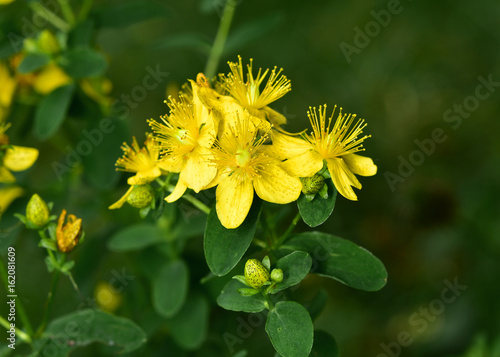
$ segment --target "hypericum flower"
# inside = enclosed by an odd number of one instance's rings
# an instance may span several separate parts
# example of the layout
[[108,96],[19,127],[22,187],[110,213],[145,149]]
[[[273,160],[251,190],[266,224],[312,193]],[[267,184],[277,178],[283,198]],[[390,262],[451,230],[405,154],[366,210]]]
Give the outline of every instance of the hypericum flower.
[[170,110],[170,115],[162,117],[163,124],[151,119],[149,123],[153,130],[160,149],[164,155],[160,161],[162,165],[170,171],[180,173],[177,184],[173,192],[165,198],[167,202],[173,202],[182,196],[186,189],[190,188],[198,192],[210,183],[214,178],[217,172],[216,167],[211,163],[212,157],[211,147],[215,140],[216,132],[214,120],[212,114],[200,101],[198,95],[198,86],[193,82],[193,99],[191,104],[183,95],[178,101],[171,98],[168,103]]
[[218,176],[215,181],[218,185],[216,192],[216,209],[218,217],[224,227],[229,228],[237,228],[245,219],[253,202],[254,190],[261,199],[272,203],[285,204],[294,201],[299,197],[302,186],[299,179],[290,175],[280,167],[281,162],[267,153],[268,147],[262,144],[267,139],[266,135],[256,139],[257,131],[251,129],[248,116],[243,116],[231,129],[231,135],[226,135],[217,140],[214,150],[215,162],[218,168]]
[[273,144],[275,151],[285,160],[283,167],[292,175],[302,177],[308,177],[312,176],[321,170],[325,160],[334,184],[340,194],[351,200],[358,200],[351,186],[358,188],[362,187],[355,175],[369,176],[376,175],[377,167],[370,158],[355,154],[364,150],[362,143],[368,136],[360,137],[363,129],[366,125],[363,119],[358,120],[352,127],[356,114],[342,114],[342,107],[332,129],[331,125],[336,106],[326,124],[326,105],[320,106],[318,110],[311,108],[308,114],[313,130],[310,134],[303,134],[303,140],[298,138],[275,132],[273,136]]
[[282,70],[275,67],[271,71],[266,83],[262,91],[260,90],[260,86],[269,72],[269,68],[264,71],[260,67],[256,76],[253,75],[253,59],[250,59],[250,64],[247,65],[246,81],[244,78],[244,73],[241,56],[238,56],[238,63],[228,62],[231,70],[231,73],[223,77],[222,87],[242,106],[246,109],[253,115],[263,119],[266,118],[272,123],[278,125],[286,124],[286,117],[274,110],[268,107],[269,104],[280,98],[291,90],[291,84],[287,77],[281,74]]
[[0,61],[0,82],[2,85],[0,92],[0,123],[7,117],[9,110],[16,88],[17,83],[14,77],[10,74],[8,66],[4,63]]
[[69,252],[75,248],[81,236],[82,232],[82,219],[78,218],[78,220],[75,215],[68,215],[68,219],[66,224],[64,224],[67,211],[63,209],[61,214],[59,217],[57,226],[56,231],[56,235],[58,247],[60,251],[65,253]]
[[0,219],[2,215],[5,211],[6,211],[10,204],[16,199],[24,194],[24,189],[18,186],[8,186],[6,187],[0,188]]
[[98,306],[103,310],[109,312],[113,312],[121,305],[122,301],[122,296],[118,290],[114,286],[108,282],[101,281],[97,283],[94,291],[95,299]]

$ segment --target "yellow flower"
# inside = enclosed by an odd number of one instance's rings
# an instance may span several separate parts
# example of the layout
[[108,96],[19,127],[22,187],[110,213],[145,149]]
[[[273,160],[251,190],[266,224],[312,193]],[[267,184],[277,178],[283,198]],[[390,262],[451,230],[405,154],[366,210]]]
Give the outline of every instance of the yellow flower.
[[160,162],[168,171],[180,173],[177,185],[172,193],[166,198],[167,202],[173,202],[182,196],[186,189],[190,188],[197,192],[206,187],[214,178],[217,172],[216,166],[212,164],[212,153],[210,149],[215,139],[215,125],[213,116],[198,98],[198,86],[193,82],[193,96],[192,105],[183,95],[178,102],[171,98],[168,104],[170,108],[170,115],[162,117],[163,123],[159,123],[153,120],[148,121],[153,130],[156,139],[159,143],[159,147],[164,155]]
[[24,190],[20,187],[16,186],[7,186],[9,187],[0,188],[0,219],[2,215],[5,211],[6,211],[10,204],[16,199],[24,194]]
[[111,284],[107,282],[102,281],[97,283],[94,292],[97,304],[102,310],[109,312],[113,312],[121,305],[122,301],[122,297],[119,291]]
[[8,68],[6,64],[0,61],[0,81],[1,85],[0,96],[0,123],[7,117],[17,84],[15,78],[11,76]]
[[67,211],[64,208],[58,220],[56,231],[56,235],[58,247],[60,251],[65,253],[69,252],[75,248],[79,240],[82,233],[82,219],[77,219],[75,215],[68,215],[68,220],[66,224],[64,224]]
[[376,175],[377,167],[370,158],[355,154],[364,150],[362,143],[368,136],[359,137],[366,125],[362,119],[358,120],[352,127],[356,114],[342,114],[341,108],[334,126],[330,128],[335,111],[335,107],[326,124],[326,106],[320,106],[318,110],[311,108],[308,114],[313,130],[310,134],[303,134],[304,140],[277,132],[273,133],[273,141],[274,151],[283,159],[288,159],[282,165],[292,176],[307,177],[312,176],[322,169],[325,160],[334,184],[340,194],[351,200],[358,200],[351,186],[358,188],[362,187],[355,175],[369,176]]
[[247,67],[246,81],[244,78],[244,73],[241,56],[238,56],[238,63],[228,62],[232,72],[226,76],[222,76],[223,79],[222,86],[224,90],[253,115],[263,119],[266,118],[272,123],[276,125],[281,125],[286,123],[286,119],[283,115],[268,107],[269,104],[280,98],[291,90],[291,84],[287,77],[281,74],[282,69],[278,70],[276,66],[271,71],[266,83],[262,91],[260,90],[260,86],[269,72],[267,68],[263,73],[260,67],[256,76],[253,75],[253,59],[250,59],[250,63]]
[[163,166],[158,163],[157,161],[160,155],[158,144],[153,137],[149,134],[144,144],[144,147],[140,148],[134,136],[132,146],[130,146],[124,142],[121,148],[124,152],[124,156],[116,161],[117,170],[136,173],[137,174],[127,179],[127,182],[130,186],[127,192],[115,203],[108,208],[111,209],[116,209],[121,208],[126,201],[130,193],[132,192],[134,185],[142,185],[151,182],[161,176]]
[[38,93],[43,94],[47,94],[60,87],[68,84],[72,82],[72,79],[58,66],[54,63],[51,62],[46,66],[41,69],[37,74],[33,82],[33,87]]
[[281,164],[279,160],[268,154],[268,146],[262,144],[268,138],[264,135],[258,139],[256,130],[251,129],[248,116],[244,116],[231,127],[231,135],[226,135],[217,140],[214,151],[215,161],[218,168],[218,176],[215,183],[218,183],[216,194],[216,209],[218,217],[224,227],[229,228],[237,228],[245,219],[253,202],[254,190],[261,199],[274,203],[285,204],[296,200],[300,194],[302,185],[299,179],[290,175],[280,167]]

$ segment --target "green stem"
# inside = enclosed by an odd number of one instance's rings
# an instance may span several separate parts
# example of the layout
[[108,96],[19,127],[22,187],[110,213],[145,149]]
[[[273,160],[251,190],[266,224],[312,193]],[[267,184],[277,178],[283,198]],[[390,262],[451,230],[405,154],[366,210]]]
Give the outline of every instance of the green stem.
[[[16,299],[16,306],[18,314],[19,312],[19,317],[27,333],[30,335],[33,333],[33,330],[30,322],[23,305],[20,299]],[[0,262],[0,275],[3,282],[6,288],[7,291],[8,287],[8,279],[7,272],[2,262],[1,264]],[[28,335],[28,338],[31,342],[31,340]]]
[[75,290],[79,295],[82,301],[83,300],[85,299],[83,295],[81,293],[78,286],[73,277],[71,272],[67,272],[66,274],[68,277],[72,285]]
[[55,14],[40,3],[41,2],[32,1],[28,3],[32,10],[43,18],[45,18],[50,22],[56,27],[64,32],[68,32],[70,30],[70,26],[62,19]]
[[80,21],[80,22],[86,19],[89,12],[90,12],[93,2],[93,0],[84,0],[84,1],[80,9],[80,11],[78,15],[78,21]]
[[[189,194],[185,194],[181,197],[185,200],[191,203],[192,204],[201,211],[205,213],[205,214],[209,214],[210,212],[210,208],[196,198],[192,196]],[[174,188],[174,186],[172,185],[168,185],[167,188],[170,192],[173,192]]]
[[60,3],[62,13],[64,17],[71,27],[72,26],[75,24],[75,17],[73,11],[70,6],[68,0],[58,0],[59,5]]
[[51,307],[59,279],[60,271],[55,269],[52,280],[51,288],[48,294],[47,300],[45,306],[44,313],[41,324],[40,325],[35,335],[37,337],[38,337],[42,334],[45,329],[46,325],[47,325]]
[[226,2],[220,24],[212,47],[209,56],[206,67],[204,72],[206,76],[209,80],[215,76],[218,64],[221,56],[224,49],[225,43],[228,35],[234,12],[236,5],[236,0],[226,0]]
[[285,242],[288,237],[292,232],[301,217],[300,212],[297,212],[296,216],[295,216],[287,230],[283,233],[283,235],[279,238],[275,244],[274,243],[273,249],[277,249],[278,248]]
[[[25,342],[31,344],[31,339],[29,335],[21,330],[19,328],[15,327],[15,332],[18,337]],[[0,325],[7,329],[10,329],[10,323],[5,319],[1,316],[0,317]]]

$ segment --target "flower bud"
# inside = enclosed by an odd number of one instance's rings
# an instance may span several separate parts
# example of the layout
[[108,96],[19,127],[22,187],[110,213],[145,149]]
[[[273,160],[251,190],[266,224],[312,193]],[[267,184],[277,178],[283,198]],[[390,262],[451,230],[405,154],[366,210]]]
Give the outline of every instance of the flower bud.
[[68,215],[68,219],[66,224],[64,224],[65,219],[67,211],[64,208],[58,220],[56,231],[56,235],[58,247],[60,251],[65,253],[69,252],[75,248],[78,243],[80,237],[82,233],[82,220],[77,218],[73,214]]
[[313,175],[315,176],[310,177],[300,178],[301,181],[303,186],[302,191],[305,195],[311,195],[315,194],[319,192],[323,186],[325,181],[323,176],[318,174]]
[[282,269],[273,269],[271,273],[271,280],[276,283],[279,283],[283,281],[283,273]]
[[133,207],[141,209],[149,206],[154,199],[156,197],[152,188],[148,183],[144,185],[135,185],[130,193],[127,198],[127,202]]
[[49,215],[50,215],[48,207],[44,200],[37,194],[34,194],[29,201],[26,208],[26,217],[27,221],[33,225],[34,227],[39,228],[43,227],[49,220]]
[[255,289],[260,289],[269,279],[269,273],[267,269],[263,266],[261,262],[256,259],[249,259],[245,265],[244,273],[246,281],[248,285]]

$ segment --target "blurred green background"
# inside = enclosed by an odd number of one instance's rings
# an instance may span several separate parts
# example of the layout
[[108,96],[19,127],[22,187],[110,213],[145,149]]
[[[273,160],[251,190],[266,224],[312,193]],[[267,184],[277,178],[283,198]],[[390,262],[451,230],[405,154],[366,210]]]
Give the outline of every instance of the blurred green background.
[[[329,279],[310,276],[299,286],[298,301],[306,302],[321,288],[329,293],[327,306],[314,325],[334,335],[343,356],[444,356],[499,357],[500,310],[499,306],[500,214],[498,199],[500,192],[500,142],[496,138],[500,129],[499,2],[491,0],[478,2],[464,1],[290,1],[256,2],[241,0],[237,5],[227,45],[217,72],[228,72],[226,61],[253,58],[255,67],[282,67],[292,83],[292,91],[270,106],[289,117],[288,131],[298,131],[310,126],[305,115],[309,106],[338,104],[348,112],[356,113],[367,121],[366,155],[372,157],[380,170],[376,176],[361,179],[363,186],[355,203],[339,197],[333,215],[319,230],[334,233],[367,248],[383,261],[389,273],[388,285],[376,293],[357,291]],[[228,312],[212,304],[207,339],[199,350],[185,353],[176,345],[160,317],[155,316],[150,300],[146,262],[155,260],[154,252],[146,249],[139,253],[115,253],[107,247],[110,236],[122,227],[141,220],[136,210],[128,206],[118,211],[106,210],[126,189],[126,175],[115,174],[113,165],[93,167],[84,160],[58,180],[51,163],[65,161],[66,143],[76,143],[82,129],[102,119],[100,111],[80,113],[74,104],[62,128],[50,140],[40,141],[32,134],[33,106],[17,102],[11,112],[11,142],[40,149],[40,158],[32,169],[18,177],[30,194],[17,200],[2,218],[2,256],[11,243],[18,247],[18,291],[31,317],[39,322],[51,279],[43,264],[45,252],[37,247],[37,234],[14,225],[13,213],[22,212],[31,193],[37,192],[55,204],[55,213],[65,208],[82,218],[88,238],[74,253],[75,277],[84,295],[92,298],[98,281],[108,282],[124,269],[132,277],[120,293],[122,302],[115,314],[130,318],[152,336],[140,354],[148,356],[232,356],[222,337],[227,332],[236,336],[240,317],[247,321],[247,314]],[[123,95],[131,95],[152,67],[169,74],[141,100],[128,107],[129,115],[112,114],[118,129],[105,138],[96,155],[113,163],[121,154],[119,144],[135,135],[141,141],[148,128],[145,120],[166,114],[165,94],[203,71],[224,4],[224,0],[182,1],[140,1],[143,10],[124,16],[129,1],[95,1],[91,12],[96,46],[106,55],[109,66],[105,74],[114,85],[110,96],[123,105]],[[209,271],[203,258],[202,235],[190,240],[185,254],[191,269],[192,290],[208,293],[213,303],[223,282],[198,283]],[[19,33],[32,15],[23,2],[17,1],[0,9],[0,40],[7,49],[9,32]],[[234,349],[249,351],[249,356],[272,356],[272,348],[261,326]],[[68,281],[62,280],[55,303],[53,317],[75,310],[81,304]],[[440,303],[447,281],[468,287],[452,302]],[[94,345],[74,352],[75,356],[108,355],[105,347]],[[406,330],[413,342],[399,352],[394,344]],[[442,129],[447,140],[430,145],[434,129]],[[489,90],[475,90],[483,81],[494,81]],[[426,154],[415,141],[428,143]],[[376,17],[385,19],[383,25],[373,25]],[[355,52],[345,57],[346,44]],[[309,229],[303,224],[297,225],[300,232]],[[461,114],[454,105],[465,106]],[[421,312],[429,308],[428,318]]]

